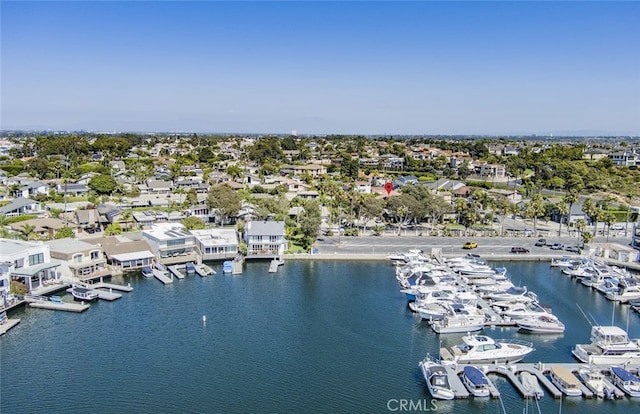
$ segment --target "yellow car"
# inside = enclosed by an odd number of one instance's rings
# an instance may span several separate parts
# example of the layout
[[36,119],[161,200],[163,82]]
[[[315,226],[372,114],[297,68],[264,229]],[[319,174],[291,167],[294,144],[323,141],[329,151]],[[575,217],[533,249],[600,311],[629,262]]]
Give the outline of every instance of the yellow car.
[[463,249],[472,249],[477,248],[477,244],[476,242],[468,241],[470,242],[466,242],[463,246]]

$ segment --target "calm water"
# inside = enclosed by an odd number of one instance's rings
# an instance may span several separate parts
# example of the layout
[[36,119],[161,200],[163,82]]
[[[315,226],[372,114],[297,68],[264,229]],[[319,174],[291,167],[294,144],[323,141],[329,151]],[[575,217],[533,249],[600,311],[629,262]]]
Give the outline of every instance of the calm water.
[[[166,286],[157,281],[132,276],[118,282],[131,283],[135,290],[114,302],[99,302],[82,314],[26,309],[11,315],[22,319],[22,323],[1,338],[0,412],[4,413],[75,413],[111,413],[128,411],[138,413],[295,413],[300,412],[387,413],[389,400],[407,399],[426,402],[429,397],[417,363],[429,352],[437,353],[440,338],[445,346],[458,343],[461,335],[438,336],[411,314],[394,278],[392,267],[380,262],[287,262],[276,275],[267,274],[268,262],[247,264],[242,276],[218,275],[210,278],[190,277]],[[505,263],[514,282],[526,285],[567,324],[566,334],[559,336],[517,334],[515,329],[490,329],[486,332],[495,337],[515,337],[534,341],[537,350],[524,361],[573,362],[569,351],[575,342],[588,342],[590,328],[576,303],[604,324],[611,323],[612,303],[542,263]],[[640,402],[627,399],[614,402],[576,399],[562,402],[562,413],[627,413],[640,411]],[[458,413],[501,413],[499,400],[464,400],[423,405],[432,411]],[[506,380],[493,376],[502,394],[507,413],[522,413],[526,404]],[[631,336],[640,338],[640,317],[622,305],[615,307],[615,322],[624,327],[628,323]],[[559,413],[560,401],[545,397],[540,403],[543,413]],[[389,406],[397,411],[398,406],[393,400]]]

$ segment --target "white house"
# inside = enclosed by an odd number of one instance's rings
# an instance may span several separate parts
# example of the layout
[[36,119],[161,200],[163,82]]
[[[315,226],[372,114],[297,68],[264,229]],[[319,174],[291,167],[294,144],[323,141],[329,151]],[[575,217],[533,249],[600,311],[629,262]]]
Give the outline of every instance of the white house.
[[56,259],[62,262],[61,270],[64,272],[68,267],[69,276],[83,280],[94,279],[111,275],[106,266],[107,262],[101,245],[88,243],[80,240],[65,238],[44,242],[49,246],[51,258]]
[[25,284],[29,292],[34,293],[39,293],[51,285],[60,283],[61,273],[55,269],[61,265],[51,261],[49,246],[39,242],[34,242],[0,239],[0,263],[5,264],[12,280],[18,280]]
[[13,200],[8,204],[4,206],[0,207],[0,215],[3,215],[7,217],[17,216],[30,214],[43,215],[45,212],[41,205],[41,203],[27,198],[20,197]]
[[251,221],[246,224],[244,233],[244,237],[247,247],[247,253],[246,258],[270,258],[279,257],[283,255],[288,246],[288,243],[285,237],[285,225],[284,221]]
[[184,230],[184,225],[177,223],[170,223],[155,223],[150,229],[142,231],[143,238],[148,244],[152,252],[160,262],[166,264],[183,263],[195,261],[197,257],[195,253],[195,239],[194,235]]
[[234,228],[212,228],[214,229],[192,230],[189,232],[194,235],[196,247],[197,251],[203,260],[221,260],[233,258],[238,254],[239,241],[237,233]]

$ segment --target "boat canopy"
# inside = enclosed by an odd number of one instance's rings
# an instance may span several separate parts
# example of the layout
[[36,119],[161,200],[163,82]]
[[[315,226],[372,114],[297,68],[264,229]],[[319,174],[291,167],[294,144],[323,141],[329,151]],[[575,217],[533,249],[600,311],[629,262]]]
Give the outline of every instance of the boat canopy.
[[486,376],[477,368],[473,366],[465,366],[463,370],[465,375],[476,387],[480,386],[489,385]]
[[628,371],[627,370],[620,367],[612,367],[611,369],[614,374],[615,375],[619,377],[621,381],[626,382],[640,382],[640,378],[637,376]]

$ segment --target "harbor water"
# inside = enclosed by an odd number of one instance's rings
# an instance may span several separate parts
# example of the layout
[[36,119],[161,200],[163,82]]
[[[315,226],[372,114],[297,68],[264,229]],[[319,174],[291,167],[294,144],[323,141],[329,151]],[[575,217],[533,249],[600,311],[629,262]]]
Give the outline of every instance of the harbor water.
[[[506,379],[491,375],[503,398],[448,401],[431,401],[418,365],[428,352],[437,356],[439,347],[459,344],[462,334],[436,335],[408,309],[405,296],[400,292],[392,267],[385,262],[313,261],[289,261],[275,273],[268,273],[269,262],[246,263],[243,275],[223,275],[220,263],[211,266],[219,273],[211,277],[188,276],[169,285],[135,275],[113,280],[135,287],[115,302],[100,301],[81,314],[26,308],[10,315],[23,321],[0,339],[0,413],[107,413],[124,412],[147,413],[375,413],[404,412],[402,402],[411,401],[414,411],[452,413],[503,413],[538,412],[534,402],[525,402]],[[536,349],[523,362],[575,362],[570,351],[575,343],[589,343],[590,325],[579,308],[602,324],[614,324],[629,330],[630,337],[640,338],[640,316],[625,305],[614,305],[598,293],[578,283],[543,262],[510,262],[493,264],[506,267],[514,283],[527,286],[567,325],[563,335],[521,334],[514,328],[486,328],[485,333],[496,338],[517,338],[532,341]],[[640,402],[627,398],[615,401],[587,400],[578,398],[555,400],[546,394],[538,403],[542,413],[640,413]]]

